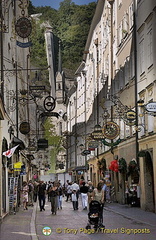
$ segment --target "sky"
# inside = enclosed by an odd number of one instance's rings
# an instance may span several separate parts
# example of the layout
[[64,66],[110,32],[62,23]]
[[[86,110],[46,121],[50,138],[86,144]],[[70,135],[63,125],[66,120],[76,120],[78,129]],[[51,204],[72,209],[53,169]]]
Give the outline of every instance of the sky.
[[[50,6],[55,9],[58,9],[59,7],[59,3],[63,1],[64,0],[31,0],[32,3],[35,7],[40,6]],[[82,5],[87,4],[93,2],[97,2],[97,0],[73,0],[74,3],[78,5]]]

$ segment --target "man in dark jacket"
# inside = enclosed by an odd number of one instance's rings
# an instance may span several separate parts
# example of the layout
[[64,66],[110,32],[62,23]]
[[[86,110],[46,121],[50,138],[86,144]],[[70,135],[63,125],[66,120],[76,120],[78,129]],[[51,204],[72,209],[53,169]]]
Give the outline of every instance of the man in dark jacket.
[[39,201],[40,211],[44,210],[45,212],[45,207],[44,209],[45,203],[46,189],[46,184],[42,181],[41,180],[38,186],[38,197]]

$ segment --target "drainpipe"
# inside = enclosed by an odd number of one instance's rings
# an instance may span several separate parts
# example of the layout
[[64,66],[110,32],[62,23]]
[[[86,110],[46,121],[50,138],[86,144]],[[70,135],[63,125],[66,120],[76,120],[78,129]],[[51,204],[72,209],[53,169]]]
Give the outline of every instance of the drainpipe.
[[[109,76],[108,87],[108,91],[110,90],[113,77],[113,8],[114,0],[108,0],[108,1],[110,5],[110,9],[111,21],[110,25],[111,23],[110,30],[110,60],[109,58],[110,62],[110,68],[109,72],[110,72]],[[111,106],[111,121],[113,121],[113,106]],[[114,156],[113,147],[113,145],[111,148],[111,152]],[[113,140],[111,140],[111,143],[113,143]]]
[[108,88],[108,92],[111,87],[111,83],[113,78],[113,8],[114,0],[108,0],[108,1],[110,5],[110,11],[111,21],[110,25],[111,23],[110,30],[110,55],[109,59],[110,67],[109,73]]
[[[136,119],[136,128],[137,130],[138,128],[138,95],[137,78],[137,36],[136,19],[136,0],[133,0],[134,10],[133,16],[134,22],[133,34],[134,44],[134,66],[135,82],[135,103]],[[135,140],[136,144],[135,142],[136,148],[136,158],[137,164],[139,160],[138,155],[139,149],[138,136],[138,132],[136,129],[136,135],[134,136],[136,136]]]

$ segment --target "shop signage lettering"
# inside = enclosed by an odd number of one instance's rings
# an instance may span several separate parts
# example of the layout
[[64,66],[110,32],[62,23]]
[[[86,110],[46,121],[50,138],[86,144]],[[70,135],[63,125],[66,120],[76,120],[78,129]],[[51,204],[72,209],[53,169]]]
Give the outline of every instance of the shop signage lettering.
[[90,149],[94,148],[97,148],[99,144],[98,141],[90,141],[88,144],[88,148],[92,148]]
[[155,112],[156,114],[156,102],[150,102],[152,103],[147,103],[149,104],[145,105],[145,109],[149,112]]
[[27,48],[31,46],[32,46],[32,42],[31,41],[24,43],[17,41],[16,40],[16,45],[22,48]]
[[32,90],[45,90],[45,86],[39,86],[35,85],[37,86],[29,86],[29,89]]
[[39,139],[37,143],[38,149],[43,149],[48,148],[48,140],[44,139]]
[[96,140],[99,140],[104,139],[104,136],[102,132],[100,130],[99,132],[95,132],[91,133],[91,137]]

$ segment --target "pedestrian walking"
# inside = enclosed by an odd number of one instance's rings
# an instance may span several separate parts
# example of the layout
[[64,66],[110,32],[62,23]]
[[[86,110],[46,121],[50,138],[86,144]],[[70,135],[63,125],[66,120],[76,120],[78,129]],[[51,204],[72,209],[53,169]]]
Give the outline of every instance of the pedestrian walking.
[[70,182],[69,181],[67,188],[67,197],[66,202],[68,202],[69,198],[71,202],[72,187],[71,185],[73,184]]
[[57,203],[58,189],[58,185],[55,181],[53,184],[53,185],[49,190],[50,196],[51,206],[51,210],[52,214],[55,214],[56,216],[57,210],[57,206],[58,208]]
[[38,189],[38,184],[39,184],[36,180],[34,183],[34,190],[33,199],[34,197],[33,201],[36,202],[37,201]]
[[63,191],[60,181],[58,184],[58,198],[57,196],[58,202],[58,210],[61,209],[62,209],[62,199]]
[[29,204],[27,205],[32,206],[33,206],[34,198],[34,183],[33,185],[32,180],[29,180],[28,187],[29,187],[28,196],[28,200]]
[[98,187],[94,189],[93,192],[93,200],[97,201],[101,204],[100,213],[100,217],[102,223],[103,221],[103,212],[104,202],[105,196],[103,188],[102,190],[103,184],[102,182],[99,182],[97,186]]
[[71,185],[72,190],[73,191],[71,192],[76,191],[76,195],[77,199],[76,204],[76,210],[78,210],[78,202],[80,190],[79,184],[78,186],[77,181],[73,181],[75,182]]
[[88,185],[87,187],[85,182],[83,182],[81,188],[80,186],[80,191],[81,195],[82,203],[83,210],[87,210],[88,200]]
[[23,182],[22,191],[22,196],[23,208],[24,210],[28,210],[27,206],[28,204],[28,193],[29,189],[28,185],[26,181]]
[[72,199],[73,208],[74,210],[78,210],[78,206],[77,208],[78,205],[78,201],[76,193],[76,190],[73,190],[71,197]]
[[84,176],[81,176],[80,180],[79,181],[79,186],[81,187],[83,183],[85,180],[84,181]]
[[106,196],[107,186],[105,180],[106,179],[101,179],[103,180],[99,180],[101,181],[99,182],[103,184],[102,188],[104,191],[104,201],[106,201]]
[[38,187],[38,197],[39,201],[40,211],[44,210],[45,212],[45,207],[44,209],[45,204],[46,192],[46,184],[42,181],[40,181]]
[[50,192],[49,191],[52,186],[53,186],[52,182],[49,181],[48,183],[47,190],[48,201],[50,202]]
[[67,180],[65,184],[64,182],[64,194],[67,198],[67,189],[69,182],[69,180]]
[[94,189],[93,192],[93,200],[98,201],[100,203],[104,204],[104,197],[105,199],[104,194],[104,190],[102,188],[103,186],[101,182],[99,182],[97,186],[98,187]]
[[88,203],[89,205],[92,200],[93,198],[93,193],[94,187],[92,182],[90,180],[88,183]]
[[108,184],[106,190],[106,202],[111,203],[111,189],[109,183]]

